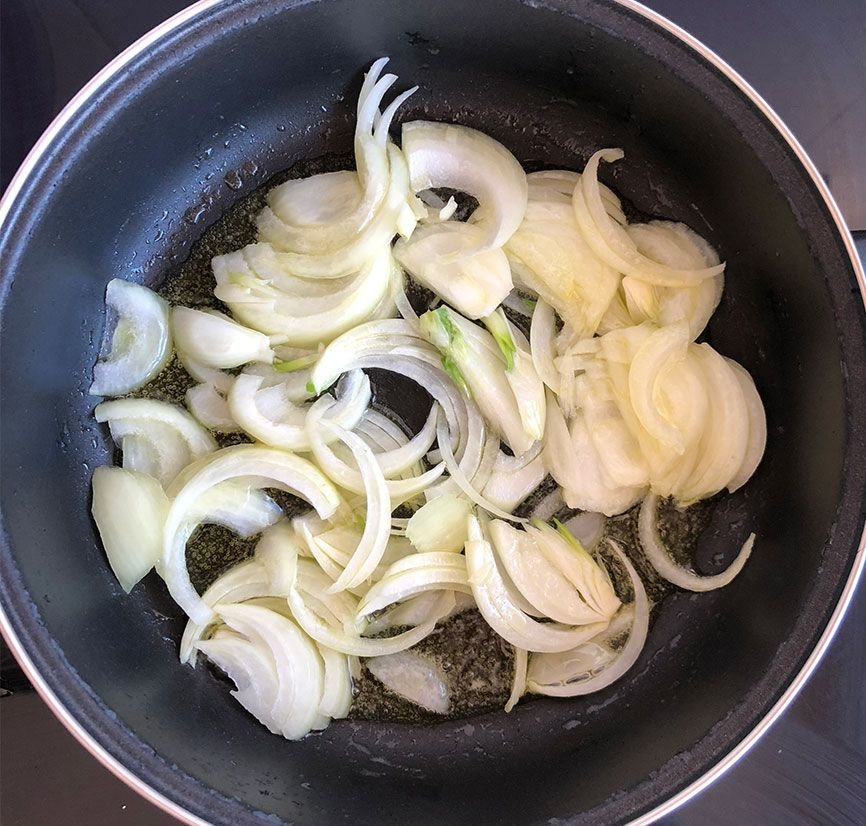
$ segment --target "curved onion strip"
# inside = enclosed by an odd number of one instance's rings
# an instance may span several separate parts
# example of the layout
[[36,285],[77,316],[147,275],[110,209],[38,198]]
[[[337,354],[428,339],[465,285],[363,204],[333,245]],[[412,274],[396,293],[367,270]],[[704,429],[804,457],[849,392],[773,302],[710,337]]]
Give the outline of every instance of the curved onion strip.
[[576,587],[539,548],[533,535],[524,531],[519,531],[504,522],[494,520],[487,527],[491,545],[516,588],[540,614],[563,624],[578,625],[606,621],[609,617],[588,605]]
[[556,316],[552,307],[539,298],[532,314],[530,330],[530,351],[535,370],[543,382],[556,394],[560,388],[560,374],[554,363],[555,351]]
[[[452,591],[426,591],[394,605],[371,619],[367,626],[367,633],[377,634],[398,626],[416,626],[430,621],[437,622],[466,608],[462,601],[468,601],[474,605],[471,595],[457,594]],[[461,604],[457,602],[456,596],[462,597]]]
[[122,468],[104,466],[94,469],[92,481],[93,497],[91,509],[112,571],[126,593],[153,568],[161,555],[161,528],[168,510],[169,503],[159,482],[151,476]]
[[[430,500],[415,512],[405,525],[406,537],[419,552],[434,551],[444,551],[458,554],[462,552],[466,539],[467,520],[473,504],[460,495],[446,493]],[[392,527],[395,521],[392,517]]]
[[[390,531],[391,510],[387,484],[371,450],[357,435],[346,430],[326,419],[322,419],[321,423],[349,448],[355,458],[363,481],[367,508],[365,524],[361,539],[349,563],[330,588],[328,593],[335,593],[360,584],[370,576],[379,564],[386,550]],[[318,401],[311,411],[315,410]]]
[[241,428],[232,416],[225,398],[217,390],[214,385],[207,383],[202,383],[189,388],[185,395],[185,403],[191,414],[203,425],[213,431],[228,433],[239,432]]
[[237,688],[231,693],[239,703],[270,731],[275,734],[282,734],[281,728],[271,714],[279,689],[279,680],[274,660],[269,651],[264,645],[254,643],[240,634],[221,628],[210,640],[199,642],[195,646],[232,679]]
[[521,466],[510,469],[499,467],[500,461],[506,454],[499,453],[491,475],[483,489],[484,496],[494,503],[507,510],[512,510],[525,500],[542,482],[547,474],[544,464],[543,456],[539,453],[532,459]]
[[625,230],[608,216],[598,188],[597,172],[600,159],[611,163],[622,158],[624,153],[619,149],[605,149],[594,153],[588,162],[574,191],[573,202],[575,216],[582,234],[595,253],[617,271],[662,286],[691,286],[707,278],[714,277],[724,271],[724,264],[698,269],[676,269],[662,264],[640,254]]
[[389,690],[408,700],[415,705],[437,714],[447,714],[450,708],[450,691],[449,682],[443,669],[435,660],[413,651],[406,651],[382,657],[373,657],[366,660],[365,665],[371,675]]
[[318,651],[324,664],[324,682],[322,695],[318,708],[319,714],[331,719],[342,719],[348,715],[353,699],[352,681],[348,657],[326,646],[316,643]]
[[[634,590],[633,610],[634,614],[627,642],[610,664],[606,665],[600,673],[577,682],[565,681],[563,685],[543,685],[533,680],[531,660],[527,681],[527,689],[532,692],[549,696],[568,697],[580,696],[603,689],[623,676],[636,662],[645,644],[649,626],[649,603],[642,581],[627,556],[615,542],[608,540],[609,547],[626,570]],[[546,655],[533,655],[532,661],[537,656],[542,658]],[[624,606],[621,612],[631,606]],[[577,678],[583,675],[573,675]]]
[[514,646],[514,670],[511,693],[504,709],[507,713],[511,711],[526,691],[527,685],[527,676],[528,652],[524,649]]
[[171,358],[172,344],[169,326],[169,308],[167,302],[147,287],[119,279],[113,279],[107,284],[105,306],[112,310],[116,318],[111,335],[111,347],[106,359],[101,359],[94,367],[90,395],[119,396],[140,388],[160,372]]
[[419,462],[425,455],[436,439],[436,423],[440,407],[435,401],[422,429],[405,444],[399,447],[377,454],[376,459],[386,477],[398,475]]
[[273,717],[280,722],[281,733],[288,739],[300,739],[314,727],[318,713],[318,706],[323,690],[323,665],[316,648],[292,621],[278,613],[258,605],[234,604],[219,607],[219,614],[230,628],[267,646],[273,656],[278,676],[278,691],[272,710]]
[[[230,568],[209,586],[202,596],[202,600],[211,607],[221,604],[239,602],[258,597],[280,595],[272,589],[267,570],[257,559],[247,559]],[[198,643],[216,618],[206,623],[199,623],[189,620],[185,626],[180,645],[180,661],[195,667],[195,653]]]
[[307,634],[319,643],[342,653],[362,657],[381,656],[405,650],[420,642],[434,630],[436,622],[431,620],[410,630],[389,638],[365,638],[330,626],[308,607],[301,593],[293,588],[289,595],[289,603],[294,617]]
[[470,593],[465,557],[460,554],[430,552],[417,554],[406,558],[414,563],[411,567],[401,566],[399,562],[392,565],[381,580],[371,588],[361,601],[358,608],[358,617],[361,619],[383,608],[429,590],[454,590]]
[[[246,432],[269,446],[292,450],[310,450],[311,446],[306,426],[308,408],[294,405],[281,394],[279,405],[282,416],[282,421],[273,421],[261,410],[257,400],[259,394],[269,393],[272,388],[262,389],[263,378],[243,372],[236,380],[228,401],[234,417]],[[340,387],[339,399],[330,406],[329,418],[339,426],[353,428],[368,409],[371,398],[369,379],[360,370],[347,374],[346,382]],[[326,434],[323,438],[327,441],[333,441],[333,436]]]
[[406,293],[405,288],[401,286],[399,290],[396,292],[395,301],[398,312],[403,319],[414,326],[417,326],[419,318],[418,314],[414,309]]
[[466,545],[466,557],[469,580],[478,608],[490,626],[501,636],[511,644],[529,651],[556,652],[568,650],[588,640],[607,627],[607,621],[572,627],[554,623],[540,623],[533,620],[515,605],[510,596],[497,566],[491,544],[484,539],[477,517],[470,517],[469,538]]
[[447,187],[470,193],[481,202],[470,220],[486,231],[478,247],[478,251],[502,246],[521,224],[526,208],[528,186],[523,169],[510,152],[496,140],[474,129],[454,124],[414,121],[402,125],[402,144],[408,165],[412,189],[416,192],[432,188]]
[[437,428],[438,434],[438,441],[444,463],[451,477],[461,490],[470,500],[490,513],[503,519],[525,524],[526,519],[514,515],[503,510],[490,501],[481,493],[474,488],[455,460],[450,443],[450,435],[444,422],[440,420]]
[[724,572],[713,576],[701,576],[684,568],[674,561],[664,544],[658,529],[658,497],[654,494],[648,494],[641,505],[638,525],[641,544],[648,560],[659,575],[676,586],[686,590],[697,592],[706,592],[726,586],[738,575],[745,565],[753,549],[755,534],[751,532],[736,557]]
[[177,486],[163,532],[162,574],[173,598],[194,622],[207,623],[213,618],[213,610],[200,599],[190,580],[185,561],[185,544],[192,531],[189,515],[199,498],[215,485],[239,477],[257,477],[256,487],[275,487],[300,496],[308,501],[322,518],[329,518],[339,507],[341,500],[334,486],[307,460],[280,450],[248,445],[239,445],[218,451],[188,467],[175,482]]

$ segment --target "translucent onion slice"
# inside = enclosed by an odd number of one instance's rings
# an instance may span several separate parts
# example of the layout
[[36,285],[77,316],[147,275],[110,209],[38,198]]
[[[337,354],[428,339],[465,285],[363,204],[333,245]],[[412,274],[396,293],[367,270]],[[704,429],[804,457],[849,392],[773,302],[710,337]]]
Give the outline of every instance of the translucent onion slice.
[[162,574],[173,598],[193,621],[203,625],[212,619],[214,611],[201,600],[190,581],[185,560],[185,544],[196,524],[189,516],[198,499],[216,485],[232,479],[254,476],[256,488],[274,487],[300,496],[309,502],[322,518],[330,518],[342,503],[335,488],[311,463],[299,457],[281,450],[249,445],[239,445],[223,449],[193,464],[176,480],[170,493],[174,498],[167,517],[163,533]]
[[326,419],[320,419],[322,426],[328,429],[349,448],[353,455],[364,483],[364,493],[367,504],[366,518],[361,539],[351,559],[337,579],[329,589],[329,593],[335,593],[360,584],[370,576],[379,564],[386,550],[390,532],[391,507],[387,484],[371,450],[357,435],[346,430]]
[[706,592],[726,586],[738,575],[745,565],[753,549],[755,533],[749,535],[736,557],[724,572],[713,576],[701,576],[681,566],[674,561],[664,544],[658,529],[658,497],[654,494],[648,494],[641,505],[638,523],[640,541],[647,558],[658,574],[671,583],[685,590],[697,592]]
[[308,603],[311,597],[303,595],[298,589],[293,589],[289,596],[289,603],[293,614],[299,625],[318,643],[345,654],[363,657],[381,656],[399,652],[410,648],[422,640],[434,630],[436,624],[435,620],[431,620],[395,636],[384,638],[366,638],[329,624],[320,617]]
[[195,418],[203,425],[209,429],[217,432],[228,433],[238,432],[242,429],[232,416],[226,398],[218,392],[214,385],[202,383],[188,389],[185,396],[186,406]]
[[434,660],[412,651],[405,651],[385,656],[368,658],[364,663],[369,672],[386,688],[416,705],[429,711],[439,714],[447,714],[450,709],[450,689],[449,682],[443,670]]
[[206,367],[222,369],[237,367],[251,362],[260,361],[270,364],[275,359],[268,337],[262,333],[239,324],[223,314],[215,311],[204,311],[178,306],[171,310],[171,326],[177,348],[189,359]]
[[541,215],[536,202],[530,201],[525,220],[508,243],[506,251],[512,264],[520,262],[520,281],[554,307],[561,318],[571,326],[580,338],[589,337],[595,333],[619,285],[620,277],[617,271],[596,254],[584,238],[575,222],[573,208],[568,204],[545,204]]
[[425,591],[396,604],[379,614],[367,624],[367,633],[377,634],[398,626],[415,626],[431,621],[436,622],[474,606],[474,600],[470,594],[462,594],[451,591]]
[[124,458],[124,466],[128,469],[155,473],[163,485],[169,485],[179,472],[191,462],[216,450],[216,443],[210,433],[197,422],[188,412],[177,406],[164,402],[148,399],[122,399],[102,403],[95,408],[94,415],[97,422],[108,422],[114,442],[130,447]]
[[504,708],[507,713],[511,711],[526,691],[527,681],[528,652],[524,649],[513,646],[514,656],[514,669],[511,692],[508,700]]
[[[357,324],[368,319],[378,308],[390,289],[394,264],[387,243],[373,251],[358,272],[341,280],[345,282],[334,286],[333,280],[313,281],[323,293],[318,297],[306,297],[286,286],[277,286],[271,282],[280,274],[281,258],[266,244],[259,243],[241,251],[252,258],[252,250],[268,250],[273,261],[268,272],[260,265],[253,278],[240,278],[232,274],[225,275],[227,269],[215,263],[214,270],[217,281],[216,296],[227,305],[239,320],[258,331],[279,337],[282,343],[296,347],[309,347],[328,342]],[[286,275],[284,281],[303,281]]]
[[554,363],[555,355],[556,314],[552,307],[540,298],[536,303],[532,316],[530,331],[530,353],[536,372],[543,382],[555,393],[559,392],[560,384],[560,374]]
[[[269,446],[298,451],[307,451],[311,449],[309,434],[306,426],[309,407],[296,405],[287,398],[280,385],[262,389],[263,377],[242,372],[236,379],[228,399],[229,408],[233,416],[247,433]],[[366,411],[371,399],[371,390],[368,377],[360,371],[354,371],[342,389],[339,399],[335,402],[329,398],[329,417],[338,424],[349,428],[354,427]],[[321,438],[325,441],[333,441],[334,437],[327,431]],[[261,409],[267,403],[273,404],[272,408],[266,412]]]
[[189,375],[198,382],[212,385],[220,394],[224,395],[228,393],[234,378],[230,373],[201,364],[183,353],[177,352],[178,360]]
[[479,205],[469,220],[484,230],[485,235],[478,250],[501,247],[517,229],[523,219],[527,201],[526,175],[514,156],[499,142],[476,130],[454,124],[413,121],[402,125],[402,147],[408,164],[411,187],[416,192],[428,189],[446,187],[469,193],[478,199]]
[[141,285],[114,278],[106,287],[106,306],[114,317],[110,349],[106,359],[96,362],[89,394],[101,396],[120,396],[140,388],[159,373],[166,365],[171,357],[172,345],[169,327],[167,302],[151,290]]
[[493,549],[516,588],[541,615],[568,625],[578,625],[606,621],[609,617],[589,606],[582,597],[580,592],[545,554],[537,544],[533,534],[517,530],[505,522],[493,520],[487,527]]
[[122,588],[128,593],[153,567],[160,557],[162,544],[162,528],[168,511],[169,503],[159,482],[151,476],[120,468],[104,466],[95,469],[92,480],[93,498],[91,508],[110,566]]
[[596,255],[617,271],[630,276],[662,286],[691,286],[705,279],[715,277],[724,271],[724,264],[708,267],[680,269],[667,266],[639,253],[634,242],[623,228],[608,216],[598,188],[597,172],[600,160],[613,162],[623,157],[622,149],[603,149],[593,154],[588,162],[574,191],[573,203],[575,216],[582,235]]
[[466,317],[476,319],[491,314],[513,288],[511,271],[507,257],[500,247],[485,248],[488,234],[480,225],[455,222],[427,224],[418,228],[408,240],[398,241],[394,249],[394,255],[401,266],[417,281],[433,291]]
[[362,619],[384,608],[430,590],[449,590],[469,593],[470,589],[467,576],[466,561],[464,555],[445,552],[426,552],[412,555],[396,562],[388,569],[382,579],[371,587],[358,606],[358,618]]
[[419,552],[437,551],[461,553],[467,538],[467,520],[472,508],[472,503],[463,496],[446,493],[429,501],[413,514],[406,527],[406,537]]
[[740,384],[747,410],[749,425],[749,433],[747,445],[743,461],[734,478],[729,481],[727,486],[729,491],[733,492],[738,489],[750,479],[761,460],[766,446],[767,433],[766,416],[763,404],[750,374],[743,367],[733,360],[726,358],[726,361],[735,374]]
[[319,701],[323,693],[324,669],[317,649],[306,635],[290,620],[278,613],[257,605],[245,604],[220,606],[219,615],[231,629],[268,648],[273,658],[278,678],[278,690],[271,709],[271,717],[279,726],[281,734],[288,739],[299,739],[311,731],[317,723]]
[[225,629],[220,629],[210,640],[198,642],[195,648],[203,653],[232,679],[237,687],[231,693],[240,704],[272,733],[283,734],[280,722],[273,715],[273,706],[279,692],[279,678],[273,657],[267,647],[258,641],[254,642],[242,635]]
[[[532,692],[549,696],[568,697],[580,696],[603,689],[622,677],[636,662],[645,644],[649,626],[649,603],[642,581],[628,558],[615,542],[609,540],[609,547],[626,570],[634,591],[633,603],[620,609],[619,614],[612,620],[610,628],[584,646],[599,646],[602,656],[593,669],[574,668],[572,664],[575,659],[579,665],[586,662],[581,645],[572,651],[559,654],[535,654],[530,659],[527,680],[527,689]],[[612,638],[611,629],[615,626],[620,615],[632,616],[627,643],[617,652],[613,652],[606,643]]]
[[557,531],[545,523],[537,522],[525,528],[535,542],[538,548],[548,560],[578,591],[586,604],[607,621],[619,610],[621,604],[614,589],[606,569],[588,553],[563,525],[559,524]]
[[567,626],[557,623],[540,623],[532,619],[515,604],[498,569],[491,545],[484,537],[477,517],[469,517],[469,539],[466,545],[466,559],[470,585],[480,612],[491,627],[508,642],[515,646],[529,651],[556,652],[568,650],[588,640],[608,626],[606,621],[578,626]]
[[[512,511],[530,495],[541,483],[547,475],[543,457],[540,452],[533,458],[517,467],[508,466],[504,460],[513,458],[499,452],[490,477],[483,488],[483,495],[490,501],[507,511]],[[542,443],[538,442],[539,448]]]

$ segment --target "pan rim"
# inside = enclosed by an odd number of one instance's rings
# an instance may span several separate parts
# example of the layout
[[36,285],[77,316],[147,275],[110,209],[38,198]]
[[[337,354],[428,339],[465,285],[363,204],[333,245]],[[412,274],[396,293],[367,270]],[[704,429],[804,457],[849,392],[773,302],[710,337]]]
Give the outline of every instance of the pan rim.
[[[699,777],[654,808],[630,821],[633,826],[645,826],[674,811],[708,787],[744,757],[785,711],[819,664],[842,623],[866,564],[866,530],[864,526],[849,575],[826,625],[805,662],[779,698],[744,737]],[[866,275],[845,220],[827,185],[801,145],[776,112],[742,76],[699,40],[660,14],[633,0],[609,0],[670,34],[704,59],[750,101],[784,141],[810,179],[828,212],[852,266],[863,303],[866,308]],[[0,200],[0,228],[4,225],[28,179],[71,119],[130,63],[160,41],[199,16],[223,4],[227,0],[200,0],[152,29],[124,50],[91,79],[69,102],[55,118],[29,152]],[[147,800],[175,818],[192,826],[208,826],[208,822],[146,783],[101,744],[63,703],[33,662],[4,607],[0,604],[0,629],[18,663],[49,708],[78,742],[106,768]],[[0,296],[8,287],[8,274],[0,278]]]

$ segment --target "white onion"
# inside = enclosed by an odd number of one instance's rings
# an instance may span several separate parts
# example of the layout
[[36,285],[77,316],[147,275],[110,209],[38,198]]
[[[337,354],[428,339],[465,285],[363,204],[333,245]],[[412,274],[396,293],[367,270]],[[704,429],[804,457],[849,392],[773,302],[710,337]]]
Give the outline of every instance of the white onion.
[[141,285],[114,278],[106,287],[106,307],[115,315],[108,357],[96,363],[89,394],[101,396],[120,396],[138,389],[158,374],[170,360],[172,348],[168,319],[169,308],[167,302],[151,290]]
[[462,552],[467,536],[467,521],[472,505],[464,496],[446,493],[431,500],[424,505],[409,519],[406,529],[406,536],[419,552],[434,551],[442,551],[456,553]]
[[242,429],[232,416],[227,401],[212,384],[198,384],[188,389],[185,396],[186,406],[195,418],[203,425],[211,430],[225,433],[238,432]]
[[705,592],[723,587],[731,582],[742,570],[751,554],[756,535],[750,534],[736,557],[724,572],[713,576],[701,576],[684,568],[674,561],[665,547],[658,529],[658,497],[654,494],[648,494],[641,505],[638,524],[640,541],[648,560],[659,575],[676,586],[690,591]]
[[270,364],[274,357],[268,337],[260,332],[245,327],[221,313],[191,309],[184,307],[174,307],[171,313],[171,327],[177,348],[188,358],[206,367],[223,369],[236,367],[251,362],[260,361]]
[[439,714],[447,714],[450,708],[450,690],[447,678],[441,667],[431,659],[411,651],[405,651],[385,656],[368,658],[365,662],[365,666],[378,681],[392,692],[429,711]]

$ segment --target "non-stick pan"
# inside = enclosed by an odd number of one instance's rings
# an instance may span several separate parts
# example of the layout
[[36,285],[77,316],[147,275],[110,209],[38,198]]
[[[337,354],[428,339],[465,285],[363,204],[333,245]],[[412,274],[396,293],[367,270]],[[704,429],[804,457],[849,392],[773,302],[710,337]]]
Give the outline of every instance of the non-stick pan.
[[[841,618],[862,564],[866,484],[866,322],[863,275],[841,218],[818,174],[772,112],[734,73],[694,40],[636,4],[606,0],[437,0],[202,2],[150,34],[103,71],[66,109],[25,163],[0,207],[3,258],[0,399],[3,629],[37,687],[83,743],[137,789],[189,823],[513,824],[645,822],[682,801],[735,760],[778,715],[814,666]],[[684,221],[710,240],[728,262],[726,296],[708,331],[711,342],[751,370],[766,404],[770,435],[765,460],[751,483],[718,506],[697,555],[705,573],[729,558],[750,530],[759,536],[753,558],[731,587],[706,595],[673,594],[662,605],[639,663],[617,685],[574,701],[536,700],[504,712],[430,726],[345,721],[297,744],[270,735],[239,708],[209,670],[182,667],[175,657],[182,618],[155,577],[126,598],[109,572],[88,513],[90,470],[110,458],[111,445],[91,419],[93,401],[86,393],[102,330],[104,284],[115,276],[157,285],[188,253],[192,244],[233,202],[301,159],[350,150],[353,104],[364,68],[385,53],[403,80],[422,86],[402,116],[459,121],[502,139],[527,166],[578,168],[600,146],[622,146],[627,160],[606,172],[608,182],[642,213]]]

